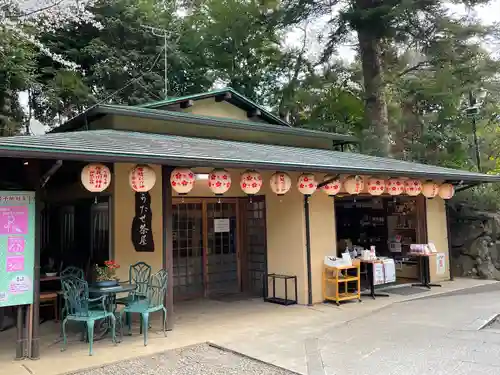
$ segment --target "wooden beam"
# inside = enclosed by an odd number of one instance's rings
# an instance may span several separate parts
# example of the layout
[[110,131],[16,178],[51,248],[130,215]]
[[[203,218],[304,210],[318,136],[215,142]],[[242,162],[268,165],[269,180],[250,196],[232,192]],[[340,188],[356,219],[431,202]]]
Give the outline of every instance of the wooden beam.
[[168,273],[167,293],[164,299],[164,305],[167,310],[167,330],[172,330],[174,326],[173,285],[173,247],[172,224],[173,219],[172,214],[172,188],[170,182],[170,177],[173,167],[166,166],[162,166],[162,261],[163,267]]
[[180,107],[183,109],[189,108],[189,107],[193,106],[194,102],[194,101],[190,99],[191,100],[184,101],[180,103]]
[[221,95],[216,95],[215,97],[215,101],[218,102],[226,101],[231,99],[232,98],[232,94],[229,92],[227,92]]
[[255,109],[247,112],[247,117],[251,118],[261,116],[261,111],[259,109]]

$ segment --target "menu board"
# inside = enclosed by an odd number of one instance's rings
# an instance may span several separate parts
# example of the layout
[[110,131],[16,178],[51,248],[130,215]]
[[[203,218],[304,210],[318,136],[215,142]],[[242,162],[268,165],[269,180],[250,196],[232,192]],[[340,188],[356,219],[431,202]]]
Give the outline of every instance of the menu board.
[[33,304],[34,255],[34,240],[35,196],[34,192],[24,192],[0,191],[0,307],[29,304]]

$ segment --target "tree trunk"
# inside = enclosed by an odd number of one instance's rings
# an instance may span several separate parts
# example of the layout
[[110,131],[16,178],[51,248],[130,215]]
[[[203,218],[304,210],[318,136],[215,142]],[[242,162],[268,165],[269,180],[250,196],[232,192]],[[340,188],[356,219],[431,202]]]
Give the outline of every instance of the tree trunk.
[[[357,30],[361,58],[364,84],[365,98],[365,108],[366,118],[368,125],[367,133],[365,138],[367,149],[370,153],[382,156],[390,156],[391,152],[389,133],[387,105],[383,77],[383,71],[381,51],[381,41],[367,29]],[[366,3],[372,1],[358,0],[358,3]]]

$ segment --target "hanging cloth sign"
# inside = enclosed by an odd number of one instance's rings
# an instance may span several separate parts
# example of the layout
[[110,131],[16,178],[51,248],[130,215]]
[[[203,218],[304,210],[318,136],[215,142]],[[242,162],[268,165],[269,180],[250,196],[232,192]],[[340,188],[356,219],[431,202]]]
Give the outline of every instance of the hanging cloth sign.
[[135,192],[135,215],[132,222],[131,237],[132,242],[136,251],[141,252],[154,252],[154,242],[152,228],[151,195],[147,192]]

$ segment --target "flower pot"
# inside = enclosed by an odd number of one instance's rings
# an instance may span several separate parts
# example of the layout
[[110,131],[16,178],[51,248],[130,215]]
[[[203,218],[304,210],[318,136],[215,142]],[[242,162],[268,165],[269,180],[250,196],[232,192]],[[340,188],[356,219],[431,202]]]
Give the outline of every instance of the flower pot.
[[100,288],[107,288],[111,287],[118,286],[118,281],[116,280],[106,280],[102,281],[97,281],[93,284],[97,287]]

